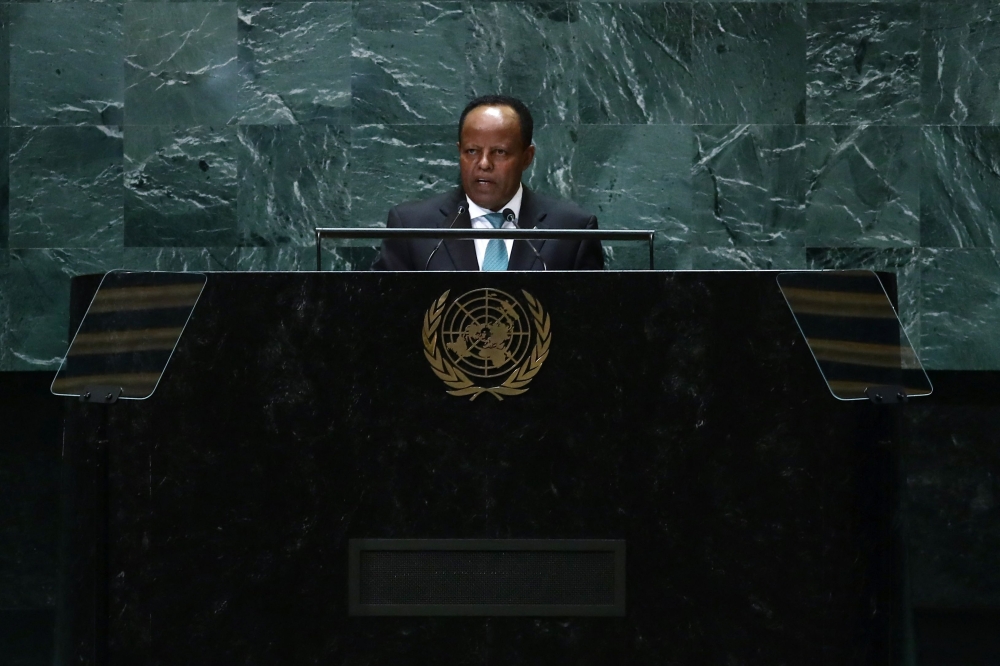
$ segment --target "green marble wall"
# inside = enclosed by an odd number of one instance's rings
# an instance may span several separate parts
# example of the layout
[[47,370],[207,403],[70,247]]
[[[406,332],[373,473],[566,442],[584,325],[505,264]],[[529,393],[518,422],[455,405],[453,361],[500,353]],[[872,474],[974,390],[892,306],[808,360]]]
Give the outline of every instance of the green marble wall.
[[[470,96],[499,90],[525,98],[537,117],[538,158],[528,177],[532,187],[574,199],[598,214],[603,226],[654,228],[659,232],[659,268],[706,269],[865,267],[899,271],[903,319],[927,366],[938,369],[1000,369],[1000,4],[983,2],[516,2],[382,0],[251,2],[20,2],[0,4],[0,313],[0,370],[52,369],[65,349],[69,276],[115,268],[187,270],[311,269],[313,226],[381,225],[390,204],[448,189],[456,180],[455,120]],[[363,267],[374,253],[367,248],[328,248],[328,263],[339,268]],[[612,268],[643,267],[645,250],[616,244],[607,249]]]

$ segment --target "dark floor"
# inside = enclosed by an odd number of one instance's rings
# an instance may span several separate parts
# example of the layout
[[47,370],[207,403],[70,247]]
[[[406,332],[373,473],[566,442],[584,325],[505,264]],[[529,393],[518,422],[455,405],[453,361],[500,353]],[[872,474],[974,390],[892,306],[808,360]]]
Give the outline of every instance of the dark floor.
[[[935,397],[913,404],[908,429],[907,522],[917,661],[922,666],[1000,666],[1000,443],[1000,373],[934,373]],[[57,588],[62,399],[49,395],[50,372],[33,373],[0,373],[0,545],[0,666],[52,666]]]

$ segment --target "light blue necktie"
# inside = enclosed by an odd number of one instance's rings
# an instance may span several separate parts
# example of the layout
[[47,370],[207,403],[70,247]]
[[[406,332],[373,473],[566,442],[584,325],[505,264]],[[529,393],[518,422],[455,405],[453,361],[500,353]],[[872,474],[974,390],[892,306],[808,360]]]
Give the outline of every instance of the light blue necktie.
[[[504,240],[498,239],[491,239],[488,243],[484,256],[482,268],[483,271],[506,271],[508,264],[508,256]],[[499,229],[503,224],[503,215],[500,213],[489,213],[484,216],[494,228]]]

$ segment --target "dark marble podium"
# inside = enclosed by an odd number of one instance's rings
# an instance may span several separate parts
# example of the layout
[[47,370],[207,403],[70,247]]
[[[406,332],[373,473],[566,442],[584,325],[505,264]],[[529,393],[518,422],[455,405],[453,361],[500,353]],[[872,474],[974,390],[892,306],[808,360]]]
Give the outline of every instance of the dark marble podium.
[[[100,405],[71,402],[66,425],[66,449],[76,468],[76,524],[68,567],[64,649],[80,664],[103,658],[121,665],[258,664],[886,664],[895,661],[901,620],[898,543],[893,527],[896,485],[893,450],[896,408],[836,401],[828,391],[778,290],[774,272],[632,272],[489,274],[255,273],[213,274],[157,391],[149,400]],[[625,617],[349,617],[347,610],[347,542],[353,538],[625,539],[627,546],[627,608]],[[552,319],[549,356],[525,393],[502,400],[450,396],[425,359],[420,333],[425,312],[446,289],[456,293],[484,287],[534,294]],[[104,500],[87,480],[99,463],[106,450],[110,492]],[[96,281],[81,277],[74,286],[75,308],[85,308]],[[107,517],[107,559],[92,541]]]

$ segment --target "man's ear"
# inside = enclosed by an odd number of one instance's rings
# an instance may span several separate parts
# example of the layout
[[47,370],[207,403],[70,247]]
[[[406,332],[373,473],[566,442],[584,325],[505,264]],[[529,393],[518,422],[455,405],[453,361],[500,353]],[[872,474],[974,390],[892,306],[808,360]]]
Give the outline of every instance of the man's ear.
[[535,145],[531,144],[525,151],[525,160],[523,164],[523,169],[527,169],[532,163],[535,155]]

